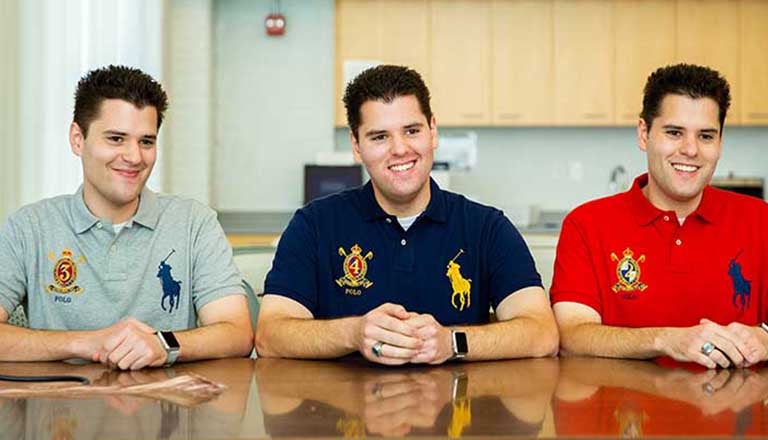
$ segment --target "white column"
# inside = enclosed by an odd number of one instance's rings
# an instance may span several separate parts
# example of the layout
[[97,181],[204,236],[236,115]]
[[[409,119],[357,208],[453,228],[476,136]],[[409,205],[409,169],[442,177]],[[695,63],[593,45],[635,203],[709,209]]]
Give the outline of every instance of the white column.
[[0,223],[18,206],[18,128],[18,107],[19,103],[18,84],[18,6],[19,0],[0,0],[0,41],[4,42],[0,46],[0,92]]
[[168,4],[166,38],[166,84],[170,93],[170,108],[165,131],[165,143],[161,146],[166,152],[165,182],[169,192],[194,198],[206,204],[211,204],[211,147],[213,143],[212,124],[212,35],[212,0],[171,0]]

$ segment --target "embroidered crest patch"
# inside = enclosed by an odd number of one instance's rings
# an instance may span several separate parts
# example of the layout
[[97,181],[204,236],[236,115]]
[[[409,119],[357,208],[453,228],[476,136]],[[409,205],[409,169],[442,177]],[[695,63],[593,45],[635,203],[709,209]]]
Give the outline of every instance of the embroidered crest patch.
[[372,251],[367,252],[364,256],[362,253],[362,249],[357,243],[351,247],[350,254],[346,252],[343,247],[339,247],[338,254],[344,257],[343,266],[344,276],[335,280],[336,284],[341,287],[346,286],[354,288],[362,287],[367,289],[374,283],[366,278],[368,267],[367,261],[373,259],[374,255]]
[[617,262],[616,271],[618,282],[612,286],[612,291],[617,292],[621,291],[630,292],[637,290],[644,291],[648,286],[640,281],[641,273],[640,263],[645,262],[645,256],[641,255],[638,259],[633,259],[633,251],[627,247],[623,252],[623,258],[619,259],[615,253],[611,253],[611,260]]
[[75,284],[77,279],[78,273],[77,264],[86,262],[82,256],[74,260],[72,250],[65,248],[62,252],[60,258],[56,259],[55,255],[52,251],[48,253],[48,259],[55,262],[53,273],[53,283],[47,286],[46,289],[49,293],[68,294],[78,294],[82,293],[84,289]]

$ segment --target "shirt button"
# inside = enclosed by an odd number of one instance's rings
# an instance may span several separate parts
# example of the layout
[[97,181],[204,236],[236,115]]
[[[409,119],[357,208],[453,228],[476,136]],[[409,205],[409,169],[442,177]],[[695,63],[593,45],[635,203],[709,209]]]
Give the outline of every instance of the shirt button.
[[675,242],[676,245],[679,246],[682,244],[682,240],[678,239]]
[[392,219],[390,218],[386,218],[385,220],[386,222],[391,224],[392,223]]
[[664,221],[668,221],[670,220],[669,216],[665,215],[664,217],[663,215],[663,219]]
[[100,229],[102,228],[102,224],[101,222],[97,222],[96,226],[99,230]]
[[112,254],[116,253],[117,249],[117,246],[115,245],[113,245],[110,247],[110,251]]
[[401,239],[401,242],[400,242],[402,246],[405,246],[407,243],[406,239]]

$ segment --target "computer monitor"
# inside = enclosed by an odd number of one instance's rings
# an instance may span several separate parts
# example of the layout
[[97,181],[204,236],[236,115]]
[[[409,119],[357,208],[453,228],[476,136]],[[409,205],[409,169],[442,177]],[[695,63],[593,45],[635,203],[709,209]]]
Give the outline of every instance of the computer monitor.
[[363,174],[361,165],[305,165],[304,170],[304,203],[306,204],[315,199],[351,188],[357,187],[362,184]]

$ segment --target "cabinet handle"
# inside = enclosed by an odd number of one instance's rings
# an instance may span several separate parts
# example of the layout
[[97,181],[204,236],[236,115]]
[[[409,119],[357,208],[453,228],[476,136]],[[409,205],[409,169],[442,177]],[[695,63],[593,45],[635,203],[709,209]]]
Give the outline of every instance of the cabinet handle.
[[748,113],[748,115],[749,118],[760,119],[768,119],[768,113],[764,112],[752,112]]
[[591,120],[598,119],[604,119],[607,117],[606,113],[584,113],[583,116],[586,119],[593,119]]
[[478,118],[482,118],[484,114],[480,113],[465,113],[460,115],[462,116],[460,117],[471,119]]
[[501,119],[507,119],[514,120],[519,119],[523,116],[519,113],[502,113],[497,116]]

